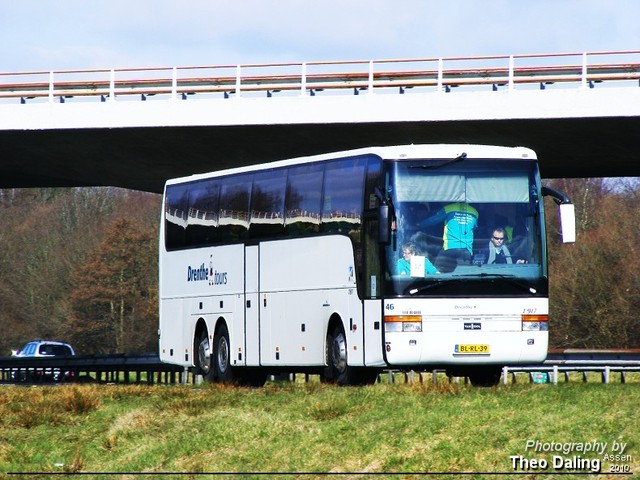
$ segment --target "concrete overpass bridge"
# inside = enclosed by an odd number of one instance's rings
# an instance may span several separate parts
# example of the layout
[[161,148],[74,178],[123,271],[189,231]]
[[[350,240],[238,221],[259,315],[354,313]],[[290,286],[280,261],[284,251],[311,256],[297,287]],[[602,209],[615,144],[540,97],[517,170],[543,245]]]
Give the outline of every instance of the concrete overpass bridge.
[[538,152],[543,177],[640,176],[640,154],[636,143],[640,130],[640,51],[582,53],[268,64],[0,73],[0,187],[111,185],[160,193],[165,178],[267,161],[373,145],[416,143],[476,143],[529,146]]

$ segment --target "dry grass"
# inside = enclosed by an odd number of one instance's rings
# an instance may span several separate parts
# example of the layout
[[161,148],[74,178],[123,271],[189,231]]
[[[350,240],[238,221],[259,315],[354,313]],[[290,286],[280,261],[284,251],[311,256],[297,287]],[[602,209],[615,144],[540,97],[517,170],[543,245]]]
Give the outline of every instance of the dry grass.
[[529,455],[523,448],[527,439],[546,441],[623,441],[630,444],[631,468],[639,467],[635,450],[640,444],[639,422],[636,413],[640,385],[610,385],[573,383],[568,385],[521,385],[483,389],[443,382],[436,385],[427,382],[410,384],[384,384],[355,388],[340,388],[318,384],[268,384],[263,390],[221,386],[191,387],[92,385],[33,388],[5,387],[0,392],[0,472],[194,472],[319,472],[377,474],[384,472],[412,472],[509,472],[509,455]]

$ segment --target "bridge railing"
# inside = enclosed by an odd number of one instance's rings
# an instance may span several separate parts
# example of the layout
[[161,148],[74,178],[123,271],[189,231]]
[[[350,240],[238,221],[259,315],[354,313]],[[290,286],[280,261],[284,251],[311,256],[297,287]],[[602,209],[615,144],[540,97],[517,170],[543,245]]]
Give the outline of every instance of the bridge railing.
[[364,93],[368,94],[389,92],[404,93],[409,89],[426,89],[438,92],[448,92],[457,87],[469,87],[513,90],[522,87],[543,89],[552,84],[573,84],[583,88],[593,88],[597,83],[640,81],[640,51],[598,52],[461,57],[312,62],[168,67],[12,72],[0,72],[0,99],[19,99],[23,103],[33,99],[64,103],[67,99],[77,97],[91,97],[113,102],[118,97],[147,99],[156,95],[168,96],[173,99],[186,99],[193,94],[216,94],[226,98],[255,95],[287,94],[313,96],[321,92],[357,94]]

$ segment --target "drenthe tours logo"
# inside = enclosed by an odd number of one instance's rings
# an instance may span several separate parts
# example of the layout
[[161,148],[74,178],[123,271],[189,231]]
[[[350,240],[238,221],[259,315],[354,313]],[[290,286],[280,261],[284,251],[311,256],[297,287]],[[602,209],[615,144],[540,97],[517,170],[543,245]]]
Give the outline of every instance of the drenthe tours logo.
[[215,269],[213,263],[213,257],[211,254],[208,268],[206,267],[204,261],[200,266],[196,267],[189,265],[187,273],[187,282],[193,282],[206,281],[211,286],[227,284],[227,272],[220,272]]

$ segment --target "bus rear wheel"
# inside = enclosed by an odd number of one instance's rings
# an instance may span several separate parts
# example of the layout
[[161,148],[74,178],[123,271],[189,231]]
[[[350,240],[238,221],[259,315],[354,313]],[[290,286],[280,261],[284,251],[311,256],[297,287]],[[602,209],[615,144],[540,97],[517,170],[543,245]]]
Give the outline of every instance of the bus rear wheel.
[[221,324],[218,328],[214,337],[213,360],[214,370],[214,374],[217,381],[223,383],[235,383],[242,386],[260,387],[264,385],[267,379],[267,373],[260,368],[234,367],[231,366],[231,350],[228,329],[226,324]]
[[209,381],[213,381],[213,374],[211,358],[211,347],[207,331],[203,328],[196,338],[195,345],[195,368],[196,374],[202,375],[205,380]]
[[231,383],[234,378],[231,363],[231,354],[229,336],[227,327],[223,322],[217,329],[213,341],[213,363],[214,375],[217,381],[224,383]]

